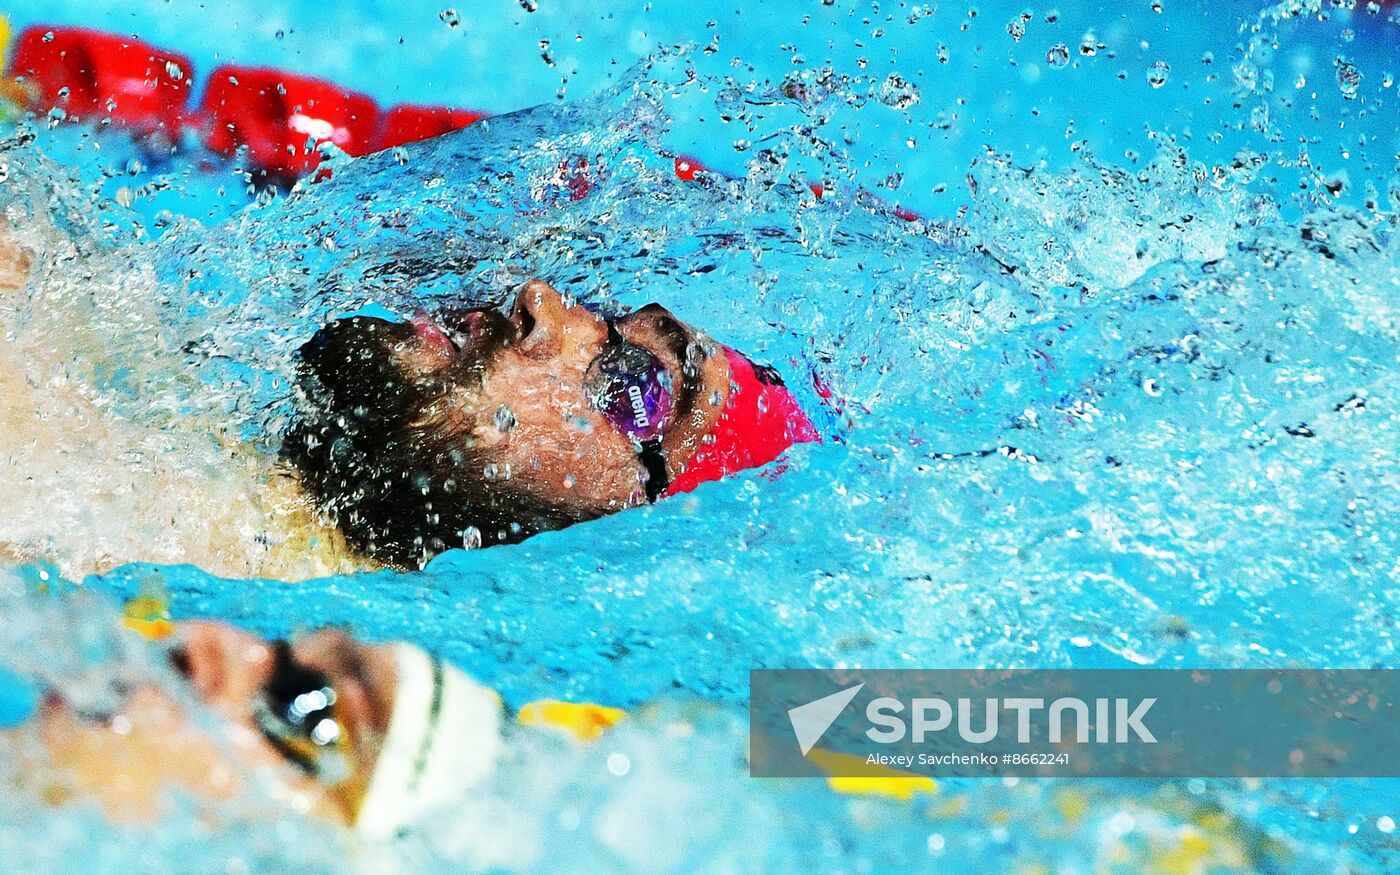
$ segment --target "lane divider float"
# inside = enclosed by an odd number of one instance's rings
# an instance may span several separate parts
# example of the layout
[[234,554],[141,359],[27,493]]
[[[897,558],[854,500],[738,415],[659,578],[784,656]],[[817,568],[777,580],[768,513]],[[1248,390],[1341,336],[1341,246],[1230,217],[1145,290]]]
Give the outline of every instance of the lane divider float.
[[[231,158],[245,149],[249,166],[261,179],[286,187],[316,171],[322,159],[318,146],[329,142],[351,156],[359,156],[445,134],[489,117],[489,113],[461,108],[404,103],[383,111],[371,97],[331,82],[274,68],[223,64],[211,73],[197,108],[189,105],[197,79],[190,58],[137,39],[84,28],[35,25],[22,30],[6,65],[0,96],[35,114],[67,122],[120,126],[159,151],[178,150],[188,131],[213,153]],[[674,174],[683,181],[703,180],[705,174],[721,175],[691,157],[674,157]],[[592,188],[587,180],[570,186],[569,200],[579,200]],[[9,24],[0,15],[0,52],[8,42]],[[912,222],[920,217],[896,205],[893,213]],[[808,186],[820,200],[828,191],[815,182]]]

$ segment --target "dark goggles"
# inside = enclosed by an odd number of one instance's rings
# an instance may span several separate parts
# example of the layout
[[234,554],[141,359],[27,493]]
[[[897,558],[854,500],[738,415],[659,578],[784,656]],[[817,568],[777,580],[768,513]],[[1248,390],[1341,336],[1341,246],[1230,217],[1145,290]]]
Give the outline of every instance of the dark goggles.
[[673,401],[672,377],[662,363],[646,349],[623,339],[612,320],[607,320],[608,346],[591,362],[585,383],[585,391],[593,407],[631,442],[647,473],[646,496],[652,503],[664,493],[669,484],[662,443],[665,428],[669,423]]
[[274,661],[271,676],[253,701],[253,717],[258,728],[281,753],[316,779],[328,785],[341,784],[350,777],[350,763],[345,728],[335,715],[337,693],[324,673],[296,662],[287,643],[281,641],[274,643]]

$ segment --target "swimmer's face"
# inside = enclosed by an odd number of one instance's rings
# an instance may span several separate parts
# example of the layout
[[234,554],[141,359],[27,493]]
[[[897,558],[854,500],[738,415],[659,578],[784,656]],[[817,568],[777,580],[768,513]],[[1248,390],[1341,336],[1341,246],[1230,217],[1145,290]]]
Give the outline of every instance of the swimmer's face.
[[[337,514],[344,528],[375,515],[373,499],[380,495],[398,510],[384,513],[383,529],[401,519],[414,491],[430,498],[424,515],[408,510],[421,531],[459,505],[468,510],[440,528],[440,546],[416,544],[416,558],[465,543],[498,543],[646,502],[648,475],[635,441],[599,410],[589,391],[589,369],[619,339],[644,350],[660,364],[672,401],[659,438],[667,474],[674,479],[713,427],[729,389],[728,364],[718,345],[655,304],[614,322],[613,336],[603,318],[564,297],[546,282],[526,283],[506,315],[492,310],[455,311],[396,324],[362,317],[331,323],[302,349],[305,382],[322,421],[351,422],[352,445],[367,459],[365,477],[345,476],[343,465],[329,478],[318,466],[335,466],[335,459],[291,454],[320,486],[322,502],[334,506],[341,483],[361,491],[357,508]],[[383,485],[403,474],[390,469],[390,461],[413,482],[402,497],[387,496]]]
[[391,713],[396,681],[393,655],[388,648],[360,644],[337,632],[320,632],[290,646],[295,664],[322,674],[337,696],[333,715],[347,737],[342,748],[349,766],[349,778],[336,787],[312,778],[294,758],[279,750],[258,727],[254,710],[274,670],[274,647],[264,640],[222,624],[194,622],[181,625],[177,663],[195,692],[224,721],[204,726],[165,693],[150,685],[133,690],[117,713],[100,718],[76,713],[57,697],[47,698],[37,718],[44,758],[36,761],[29,751],[26,771],[44,798],[61,800],[74,797],[98,802],[115,821],[150,821],[168,812],[164,805],[168,791],[182,790],[205,802],[228,798],[247,788],[246,781],[258,767],[272,767],[275,795],[294,810],[349,823],[373,767]]

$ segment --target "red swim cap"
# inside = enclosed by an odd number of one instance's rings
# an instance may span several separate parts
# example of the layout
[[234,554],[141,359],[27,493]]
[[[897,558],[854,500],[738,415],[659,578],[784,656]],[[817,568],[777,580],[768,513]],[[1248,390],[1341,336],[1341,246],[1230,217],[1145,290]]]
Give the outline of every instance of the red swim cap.
[[728,347],[723,347],[729,363],[731,388],[723,410],[710,433],[662,496],[669,496],[690,491],[702,483],[719,479],[739,471],[763,465],[773,460],[794,443],[820,442],[818,433],[776,373],[764,366],[756,366],[742,354]]

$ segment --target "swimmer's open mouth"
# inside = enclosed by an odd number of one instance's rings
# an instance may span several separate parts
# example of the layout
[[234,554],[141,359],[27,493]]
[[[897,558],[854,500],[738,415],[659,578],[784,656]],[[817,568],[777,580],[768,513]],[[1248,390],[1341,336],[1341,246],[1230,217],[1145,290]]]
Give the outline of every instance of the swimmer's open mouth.
[[425,313],[417,313],[409,320],[420,342],[436,353],[458,357],[463,351],[479,347],[487,329],[486,324],[489,318],[487,311],[479,310],[446,311],[433,317]]
[[448,331],[424,314],[417,314],[409,320],[420,343],[434,353],[448,355],[455,357],[460,353],[463,342],[470,343],[470,332],[464,337],[457,331],[458,338],[454,338]]
[[433,355],[450,359],[486,357],[490,351],[503,344],[517,342],[522,332],[516,323],[494,310],[478,309],[444,310],[434,314],[418,313],[409,319],[418,342]]

